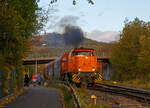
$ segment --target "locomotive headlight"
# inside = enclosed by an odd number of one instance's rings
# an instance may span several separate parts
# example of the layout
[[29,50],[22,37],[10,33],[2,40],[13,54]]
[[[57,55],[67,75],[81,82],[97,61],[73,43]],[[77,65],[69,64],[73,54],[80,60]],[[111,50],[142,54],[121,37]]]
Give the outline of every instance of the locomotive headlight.
[[95,67],[92,67],[92,71],[95,71]]
[[79,65],[78,70],[79,72],[81,70]]

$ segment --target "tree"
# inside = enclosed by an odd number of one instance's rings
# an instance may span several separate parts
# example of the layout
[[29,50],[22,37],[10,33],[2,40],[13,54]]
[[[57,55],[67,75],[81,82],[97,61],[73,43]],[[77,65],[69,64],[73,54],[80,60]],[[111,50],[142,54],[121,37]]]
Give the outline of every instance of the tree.
[[0,97],[4,95],[10,94],[9,93],[10,89],[16,91],[21,88],[22,88],[23,84],[23,78],[22,63],[22,59],[24,56],[25,51],[28,49],[29,43],[30,40],[33,35],[39,31],[39,30],[43,25],[43,21],[44,21],[46,17],[45,17],[41,14],[42,10],[39,8],[37,4],[39,0],[0,0],[0,75],[1,81],[0,88],[2,88],[0,91]]
[[138,74],[139,78],[143,78],[147,80],[150,80],[150,68],[149,70],[150,66],[150,36],[143,36],[145,35],[141,36],[139,41],[141,46],[141,49],[138,55],[138,60],[137,65],[139,72],[138,70]]
[[[93,4],[92,5],[94,4],[93,0],[87,0],[89,4]],[[59,0],[51,0],[50,4],[51,3],[52,4],[58,1]],[[76,5],[76,0],[72,0],[73,5]]]
[[30,39],[34,34],[38,32],[38,31],[43,25],[43,24],[40,20],[39,22],[39,18],[42,18],[41,11],[37,4],[39,0],[4,0],[0,2],[0,53],[1,57],[5,59],[5,65],[12,66],[20,66],[22,61],[23,55],[24,57],[24,53],[28,48],[28,44]]
[[141,51],[142,47],[140,41],[139,41],[142,35],[149,37],[150,36],[150,32],[148,24],[143,21],[142,21],[137,18],[135,18],[134,21],[130,22],[126,21],[125,23],[125,27],[124,27],[122,32],[120,36],[121,38],[119,42],[115,44],[111,57],[111,61],[116,70],[115,77],[116,79],[121,80],[135,79],[138,76],[139,68],[137,64],[138,60],[139,52]]

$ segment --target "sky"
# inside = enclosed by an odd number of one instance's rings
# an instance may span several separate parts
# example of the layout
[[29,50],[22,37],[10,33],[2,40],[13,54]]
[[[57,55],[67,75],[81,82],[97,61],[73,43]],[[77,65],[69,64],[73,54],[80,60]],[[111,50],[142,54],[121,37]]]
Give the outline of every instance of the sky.
[[[49,15],[54,17],[48,21],[46,28],[47,33],[48,32],[55,31],[54,26],[58,22],[63,18],[68,16],[72,16],[78,18],[76,22],[76,25],[80,26],[84,32],[88,33],[87,37],[95,40],[107,42],[114,41],[119,38],[117,38],[117,37],[122,30],[124,26],[124,21],[126,18],[130,21],[133,21],[135,17],[137,17],[142,20],[147,22],[150,21],[150,13],[149,15],[150,8],[149,3],[150,5],[150,0],[92,0],[94,1],[94,5],[89,4],[86,0],[76,0],[78,4],[74,5],[76,6],[72,5],[72,0],[57,0],[58,2],[52,5],[58,11],[51,14]],[[39,5],[41,7],[42,7],[46,8],[50,1],[51,0],[40,0]]]

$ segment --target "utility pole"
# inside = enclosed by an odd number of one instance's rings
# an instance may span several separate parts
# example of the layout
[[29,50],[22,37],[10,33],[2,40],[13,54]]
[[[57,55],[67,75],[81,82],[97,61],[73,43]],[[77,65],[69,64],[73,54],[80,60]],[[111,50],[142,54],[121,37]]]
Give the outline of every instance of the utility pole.
[[37,75],[37,59],[36,57],[35,68],[35,72]]

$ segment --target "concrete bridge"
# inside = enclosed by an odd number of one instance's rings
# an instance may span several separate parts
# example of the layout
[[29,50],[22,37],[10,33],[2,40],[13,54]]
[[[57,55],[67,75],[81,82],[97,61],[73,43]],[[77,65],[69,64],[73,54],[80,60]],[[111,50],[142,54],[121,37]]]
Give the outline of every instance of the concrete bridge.
[[29,65],[42,64],[46,64],[50,62],[55,60],[56,59],[58,58],[56,57],[43,57],[39,58],[27,58],[23,59],[23,65]]
[[[29,65],[42,64],[46,64],[50,62],[55,60],[56,59],[58,58],[56,57],[43,57],[39,58],[27,58],[23,59],[23,65]],[[104,63],[109,63],[109,58],[107,57],[102,57],[104,58],[99,58],[96,60],[100,60]]]
[[101,60],[103,65],[102,69],[103,68],[102,70],[103,72],[102,71],[103,75],[103,79],[106,80],[111,80],[113,75],[114,70],[110,62],[110,58],[106,57],[102,57],[104,58],[98,58],[98,60]]

